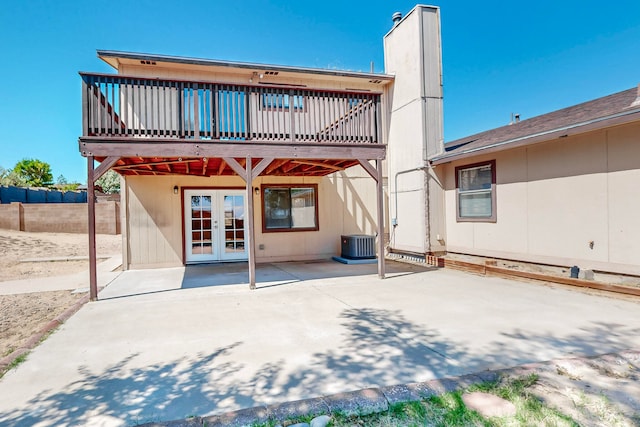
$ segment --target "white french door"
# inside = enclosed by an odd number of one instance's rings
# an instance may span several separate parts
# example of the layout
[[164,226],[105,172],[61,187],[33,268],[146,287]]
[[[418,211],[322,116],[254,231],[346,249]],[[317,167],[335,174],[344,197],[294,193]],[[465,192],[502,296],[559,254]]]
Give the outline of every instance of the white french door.
[[245,244],[246,228],[245,221],[246,205],[244,192],[240,190],[184,190],[185,247],[186,263],[209,262],[247,259],[247,250]]

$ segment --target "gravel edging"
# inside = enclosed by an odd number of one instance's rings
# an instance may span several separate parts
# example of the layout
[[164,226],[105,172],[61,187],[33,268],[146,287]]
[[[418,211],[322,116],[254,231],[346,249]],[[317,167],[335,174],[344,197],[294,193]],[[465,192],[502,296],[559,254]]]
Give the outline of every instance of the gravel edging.
[[46,324],[18,347],[8,355],[0,359],[0,373],[5,373],[5,371],[15,360],[31,351],[45,336],[65,322],[85,304],[89,301],[89,294],[87,294],[74,303],[71,307],[67,308],[64,312],[57,316]]
[[423,382],[377,388],[371,388],[273,405],[249,408],[218,415],[202,417],[192,417],[187,419],[143,424],[141,427],[220,427],[224,426],[241,427],[249,427],[255,424],[273,421],[281,422],[305,416],[328,415],[338,412],[344,415],[363,415],[385,411],[392,405],[425,399],[437,395],[489,381],[496,381],[505,376],[521,376],[548,371],[556,371],[559,364],[575,364],[596,363],[604,366],[619,364],[621,359],[640,362],[640,350],[630,350],[596,356],[556,359],[544,362],[524,364],[515,367],[469,374],[457,377],[451,377]]

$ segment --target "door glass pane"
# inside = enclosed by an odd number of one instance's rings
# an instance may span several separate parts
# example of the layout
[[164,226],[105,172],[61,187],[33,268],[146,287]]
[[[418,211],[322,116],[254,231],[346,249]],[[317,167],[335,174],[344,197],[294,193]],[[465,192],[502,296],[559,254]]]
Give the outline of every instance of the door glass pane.
[[243,228],[244,220],[244,196],[224,196],[224,219],[225,223],[224,234],[224,247],[226,253],[231,253],[244,252],[244,232]]
[[191,249],[192,254],[213,254],[213,243],[211,227],[211,196],[191,196],[191,225],[192,231],[191,236],[192,240]]

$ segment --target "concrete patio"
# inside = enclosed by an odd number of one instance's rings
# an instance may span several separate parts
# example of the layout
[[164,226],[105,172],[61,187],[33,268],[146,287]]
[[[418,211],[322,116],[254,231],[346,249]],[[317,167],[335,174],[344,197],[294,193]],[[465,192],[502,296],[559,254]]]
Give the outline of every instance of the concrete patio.
[[102,291],[99,302],[88,304],[29,355],[27,361],[0,380],[0,425],[91,425],[120,426],[220,413],[236,409],[306,398],[368,387],[422,381],[574,355],[594,355],[640,347],[640,319],[637,302],[587,294],[573,290],[388,262],[388,279],[378,280],[375,265],[348,265],[326,262],[264,264],[257,269],[258,290],[248,290],[246,264],[232,264],[124,272]]

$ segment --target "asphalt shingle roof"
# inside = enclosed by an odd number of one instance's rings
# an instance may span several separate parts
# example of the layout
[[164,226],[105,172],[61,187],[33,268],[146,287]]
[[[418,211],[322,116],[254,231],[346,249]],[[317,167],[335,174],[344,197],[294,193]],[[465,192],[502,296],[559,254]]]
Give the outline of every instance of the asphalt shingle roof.
[[526,138],[577,125],[635,110],[640,110],[640,88],[634,88],[552,112],[469,136],[445,143],[445,153],[436,157],[436,160],[457,156],[469,151],[481,152],[483,148],[493,147],[497,144],[504,143],[504,149],[509,149],[509,141],[519,141]]

